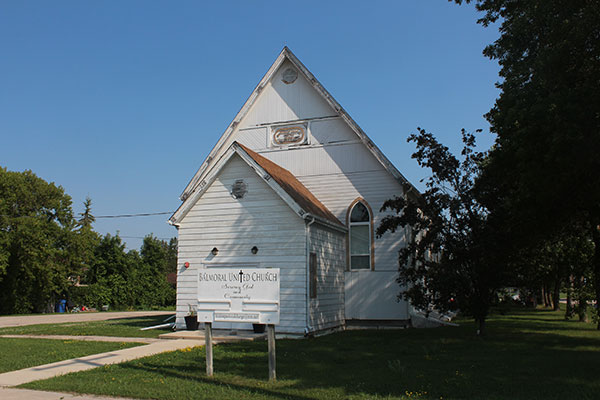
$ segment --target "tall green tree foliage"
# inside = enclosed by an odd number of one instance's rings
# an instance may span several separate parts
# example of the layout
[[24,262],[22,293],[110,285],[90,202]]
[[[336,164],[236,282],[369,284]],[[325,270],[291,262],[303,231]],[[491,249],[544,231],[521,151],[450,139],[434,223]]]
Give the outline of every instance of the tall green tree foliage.
[[158,239],[151,235],[145,236],[140,253],[134,250],[126,251],[125,245],[118,235],[114,236],[108,234],[101,238],[95,249],[93,260],[86,274],[86,282],[90,284],[85,301],[93,307],[100,307],[107,304],[119,308],[126,308],[162,306],[175,304],[175,291],[167,282],[167,273],[172,252],[168,243]]
[[92,228],[92,224],[95,222],[95,218],[92,214],[91,208],[92,202],[91,198],[89,196],[85,198],[84,205],[84,212],[80,214],[80,218],[78,221],[78,223],[81,228],[90,229]]
[[46,311],[51,302],[62,294],[69,285],[69,278],[77,264],[73,254],[74,230],[75,222],[72,214],[70,197],[64,193],[63,188],[52,183],[48,183],[30,171],[19,173],[0,168],[0,313],[25,313]]
[[479,325],[478,334],[484,334],[485,321],[497,290],[504,282],[506,271],[502,266],[502,257],[499,237],[496,233],[493,221],[488,211],[478,200],[476,182],[484,155],[474,151],[475,141],[473,134],[462,131],[463,144],[462,160],[456,157],[431,134],[420,128],[418,134],[411,135],[408,140],[416,143],[417,150],[412,156],[421,166],[431,169],[431,175],[426,182],[426,191],[419,197],[397,197],[385,202],[381,211],[392,210],[395,214],[386,216],[377,228],[377,236],[389,231],[394,232],[399,228],[410,229],[411,236],[406,247],[399,251],[400,265],[398,282],[406,289],[402,296],[415,306],[425,310],[432,308],[443,311],[454,308],[474,317]]
[[80,218],[77,222],[77,228],[73,247],[79,263],[78,274],[74,277],[78,283],[83,278],[85,282],[85,275],[93,264],[94,263],[95,251],[100,242],[100,235],[94,231],[92,225],[96,218],[92,214],[92,202],[91,198],[87,197],[83,204],[84,206],[84,212],[79,214]]
[[152,235],[147,235],[144,240],[140,251],[143,269],[142,271],[142,279],[138,280],[143,283],[143,292],[140,298],[143,304],[151,304],[162,305],[173,304],[175,299],[175,291],[168,283],[167,278],[167,274],[171,272],[173,251],[173,239],[170,243],[157,238]]
[[498,22],[500,27],[500,38],[484,49],[485,56],[498,61],[500,68],[500,95],[487,118],[498,137],[483,178],[496,184],[509,223],[521,243],[530,244],[552,236],[563,227],[578,224],[585,226],[585,234],[594,244],[593,267],[595,283],[596,299],[600,301],[600,172],[600,6],[599,0],[478,0],[474,2],[483,15],[479,22],[486,26]]

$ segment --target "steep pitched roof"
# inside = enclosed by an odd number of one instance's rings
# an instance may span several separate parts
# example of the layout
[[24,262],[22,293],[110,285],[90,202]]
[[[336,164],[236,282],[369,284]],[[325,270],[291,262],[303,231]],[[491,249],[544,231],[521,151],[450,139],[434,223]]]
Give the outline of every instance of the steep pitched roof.
[[233,142],[242,149],[258,164],[269,174],[290,197],[303,209],[312,215],[329,221],[336,224],[343,225],[297,178],[287,170],[237,142]]
[[272,189],[302,218],[313,218],[318,222],[339,230],[346,231],[347,229],[302,183],[287,170],[244,146],[234,141],[225,154],[215,163],[211,167],[202,185],[196,188],[184,201],[171,217],[168,222],[176,226],[181,221],[217,177],[220,171],[234,154],[238,154],[261,178]]
[[238,113],[188,184],[180,196],[182,202],[191,195],[202,180],[201,178],[205,172],[209,170],[209,165],[218,154],[221,149],[225,144],[230,136],[234,133],[237,126],[248,113],[253,104],[255,103],[261,92],[271,79],[281,65],[287,60],[293,64],[336,113],[341,117],[356,134],[361,141],[382,165],[409,192],[411,192],[418,196],[419,192],[394,166],[374,143],[333,97],[291,51],[286,45],[282,50],[277,58],[246,101]]

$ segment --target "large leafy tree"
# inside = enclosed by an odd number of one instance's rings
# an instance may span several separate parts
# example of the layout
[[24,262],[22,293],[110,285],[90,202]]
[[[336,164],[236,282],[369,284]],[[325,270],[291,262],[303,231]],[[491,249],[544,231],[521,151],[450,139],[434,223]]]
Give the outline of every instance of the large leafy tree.
[[496,184],[498,197],[514,235],[522,244],[534,246],[567,226],[578,224],[585,227],[584,234],[594,243],[593,264],[596,298],[600,301],[600,172],[600,34],[600,2],[596,0],[478,0],[474,2],[483,15],[479,22],[485,25],[498,23],[500,31],[499,39],[485,48],[484,55],[499,62],[501,80],[497,86],[502,90],[494,106],[486,116],[497,139],[483,178]]
[[20,172],[12,172],[0,167],[0,313],[25,313],[46,311],[52,301],[64,293],[70,283],[68,279],[77,263],[73,254],[74,231],[75,223],[72,212],[70,198],[61,187],[43,180],[30,171]]
[[406,288],[402,296],[418,308],[425,310],[435,309],[442,311],[459,308],[463,313],[473,316],[478,323],[478,334],[483,334],[486,317],[495,298],[496,290],[505,282],[506,270],[502,262],[501,241],[495,227],[493,217],[478,199],[477,177],[485,155],[475,151],[475,136],[462,130],[463,148],[461,160],[455,156],[430,133],[420,129],[418,133],[410,136],[407,141],[415,142],[417,150],[413,155],[421,167],[431,169],[431,175],[426,182],[426,191],[419,197],[396,197],[385,202],[381,211],[391,210],[395,213],[384,218],[377,229],[377,236],[403,228],[411,232],[407,246],[399,251],[400,266],[398,282]]

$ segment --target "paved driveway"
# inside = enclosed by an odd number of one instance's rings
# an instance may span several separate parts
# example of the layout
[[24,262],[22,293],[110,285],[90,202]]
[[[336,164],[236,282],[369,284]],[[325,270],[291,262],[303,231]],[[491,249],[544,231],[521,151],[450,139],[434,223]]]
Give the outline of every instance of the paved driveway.
[[82,322],[106,320],[114,319],[127,318],[162,315],[167,316],[175,314],[175,311],[133,311],[129,312],[89,312],[75,313],[53,314],[41,314],[22,316],[10,316],[0,317],[0,328],[40,324],[52,324],[59,323]]

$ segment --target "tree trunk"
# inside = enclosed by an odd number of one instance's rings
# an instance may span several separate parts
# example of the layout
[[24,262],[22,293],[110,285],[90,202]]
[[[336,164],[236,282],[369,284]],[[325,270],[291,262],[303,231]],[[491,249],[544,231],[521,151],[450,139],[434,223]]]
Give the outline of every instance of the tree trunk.
[[485,318],[481,318],[477,320],[478,324],[477,336],[481,337],[485,335]]
[[560,293],[561,281],[558,272],[554,283],[553,298],[552,297],[553,303],[553,310],[555,311],[559,311],[560,309]]
[[550,291],[550,285],[546,284],[545,283],[544,288],[545,299],[544,300],[546,309],[547,308],[552,308],[552,299]]
[[567,320],[573,317],[574,311],[572,295],[573,283],[573,277],[571,274],[568,278],[566,290],[567,292],[567,298],[565,315],[565,319]]
[[580,323],[581,322],[587,323],[588,322],[587,311],[587,299],[584,298],[580,298],[578,304],[577,310],[578,314]]
[[542,284],[542,299],[544,304],[544,308],[548,307],[547,297],[546,294],[546,289],[545,291],[546,285],[544,284],[546,283]]

